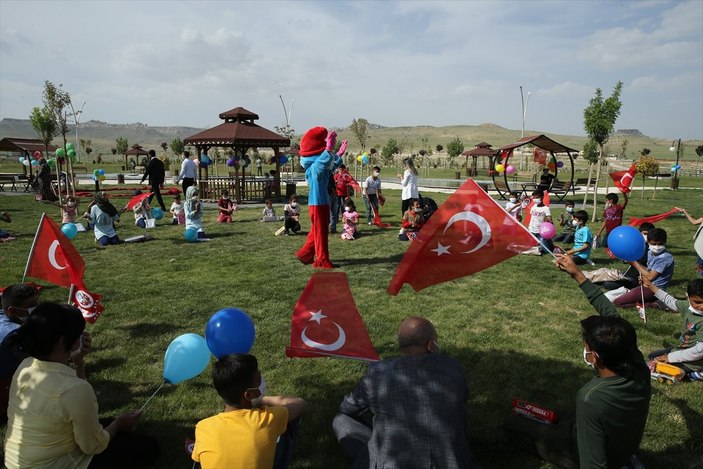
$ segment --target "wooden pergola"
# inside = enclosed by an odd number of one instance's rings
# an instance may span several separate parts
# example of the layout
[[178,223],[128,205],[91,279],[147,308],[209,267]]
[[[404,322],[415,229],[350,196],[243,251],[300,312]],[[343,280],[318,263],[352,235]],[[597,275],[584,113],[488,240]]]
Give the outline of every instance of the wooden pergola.
[[[210,149],[219,147],[233,150],[235,158],[244,156],[249,149],[264,147],[273,148],[276,167],[276,172],[271,190],[263,193],[281,199],[280,174],[280,165],[279,158],[283,153],[281,149],[289,147],[291,143],[289,139],[253,123],[259,119],[258,115],[241,107],[238,107],[219,114],[219,118],[225,121],[221,124],[184,139],[184,144],[194,146],[197,152],[198,161],[201,162],[202,158]],[[247,181],[245,177],[245,169],[242,167],[230,173],[234,178],[234,194],[237,201],[261,199],[261,197],[253,197],[254,194],[261,194],[260,190],[254,190],[253,186],[263,185],[264,181],[254,179]],[[210,187],[208,169],[206,165],[199,164],[199,187],[202,198],[214,198],[221,189],[216,185]]]
[[[561,202],[566,196],[569,188],[573,187],[574,179],[574,158],[572,154],[578,155],[578,151],[559,143],[544,135],[534,135],[522,138],[514,143],[498,148],[497,151],[500,156],[496,157],[494,163],[501,162],[506,168],[509,164],[509,160],[513,153],[513,149],[526,145],[532,145],[537,148],[547,151],[551,156],[551,160],[556,160],[556,153],[567,154],[570,166],[569,181],[558,181],[565,185],[566,189],[559,194],[558,202]],[[558,180],[559,170],[558,164],[549,170],[554,173],[554,177],[551,182],[550,187],[546,189],[551,192]],[[495,184],[496,176],[504,178],[505,187],[509,187],[507,176],[507,170],[500,173],[494,171],[492,177]],[[504,199],[507,193],[498,189],[499,196]],[[566,167],[561,171],[567,171]],[[501,161],[497,160],[501,157]]]
[[[47,149],[42,141],[38,139],[14,138],[8,137],[0,140],[0,151],[1,151],[19,154],[33,159],[33,154],[37,151],[41,152],[44,157],[49,158],[46,153]],[[58,147],[54,145],[48,145],[48,152],[54,152]],[[23,174],[27,175],[27,167],[23,165]]]
[[[475,177],[477,174],[477,159],[480,157],[488,157],[491,163],[493,159],[498,154],[497,150],[491,149],[492,145],[485,142],[480,142],[473,149],[463,152],[462,155],[466,157],[466,162],[465,164],[467,172],[467,177]],[[473,157],[471,168],[469,168],[468,161],[469,156]]]
[[128,156],[135,156],[137,159],[135,167],[139,165],[138,156],[148,156],[148,151],[144,149],[138,144],[134,144],[131,149],[130,149],[124,153],[125,163],[125,172],[128,168]]

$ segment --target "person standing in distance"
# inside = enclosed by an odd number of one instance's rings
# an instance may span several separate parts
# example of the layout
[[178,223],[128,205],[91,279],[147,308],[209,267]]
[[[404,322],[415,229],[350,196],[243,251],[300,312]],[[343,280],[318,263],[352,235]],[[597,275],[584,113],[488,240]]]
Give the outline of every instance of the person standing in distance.
[[148,163],[144,174],[141,180],[141,184],[148,178],[152,194],[149,198],[149,202],[150,206],[155,195],[163,212],[165,212],[166,208],[161,195],[160,190],[161,186],[164,184],[165,178],[165,171],[163,162],[160,159],[156,158],[156,154],[153,149],[148,152],[150,159]]
[[179,181],[182,181],[182,190],[185,197],[185,195],[188,187],[195,185],[195,182],[197,178],[197,169],[196,165],[194,161],[190,159],[190,154],[188,151],[184,151],[183,156],[183,160],[181,165],[181,169],[179,175]]

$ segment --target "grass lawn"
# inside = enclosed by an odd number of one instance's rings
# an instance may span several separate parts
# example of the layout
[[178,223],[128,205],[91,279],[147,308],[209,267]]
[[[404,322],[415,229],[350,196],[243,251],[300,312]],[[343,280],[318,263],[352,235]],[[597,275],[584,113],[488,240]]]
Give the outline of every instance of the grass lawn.
[[[86,282],[91,291],[104,295],[105,315],[89,328],[94,337],[95,352],[87,357],[88,378],[97,393],[102,415],[108,416],[139,408],[160,384],[164,351],[176,336],[190,331],[203,335],[208,318],[222,307],[238,307],[248,312],[256,324],[257,337],[252,352],[258,357],[271,394],[294,394],[310,401],[294,456],[293,468],[349,467],[331,431],[331,422],[342,396],[354,387],[367,365],[355,361],[329,358],[291,359],[285,357],[293,307],[314,269],[303,265],[292,255],[304,242],[304,236],[274,237],[279,224],[258,222],[261,208],[242,208],[231,225],[218,225],[214,209],[205,212],[205,226],[212,242],[187,245],[181,227],[161,225],[151,231],[156,241],[103,248],[95,245],[92,233],[80,233],[73,242],[86,261]],[[423,315],[435,322],[443,352],[460,359],[466,369],[471,389],[469,403],[472,450],[487,468],[550,467],[514,448],[503,436],[501,424],[510,411],[513,395],[557,409],[573,409],[576,390],[593,375],[582,362],[579,320],[595,313],[572,280],[553,266],[550,257],[519,256],[473,276],[431,287],[418,293],[406,286],[397,297],[390,297],[385,290],[408,244],[397,241],[397,229],[382,230],[360,224],[360,238],[352,243],[330,237],[331,258],[348,276],[351,289],[377,351],[383,358],[396,354],[395,334],[400,320],[409,315]],[[703,385],[697,382],[671,386],[654,383],[651,410],[639,457],[647,467],[699,467],[703,462]],[[159,437],[164,452],[159,467],[191,467],[183,448],[184,438],[193,438],[196,421],[220,411],[223,405],[211,384],[209,368],[201,376],[174,386],[168,385],[148,405],[139,430]],[[60,221],[55,208],[37,203],[29,196],[0,196],[0,211],[9,211],[14,223],[0,226],[18,236],[15,242],[0,244],[0,284],[19,283],[41,211]],[[694,277],[693,226],[680,214],[658,224],[669,232],[669,248],[676,258],[676,269],[670,293],[683,298],[686,283]],[[653,201],[650,193],[633,196],[625,216],[644,216],[667,211],[673,206],[686,206],[694,216],[702,216],[703,190],[660,190]],[[621,313],[636,326],[641,350],[645,353],[676,342],[672,335],[682,327],[676,314],[651,311],[649,323],[643,324],[632,309]],[[400,225],[400,193],[388,190],[388,202],[381,212],[384,221]],[[128,212],[117,229],[121,238],[141,233]],[[65,301],[68,291],[49,285],[41,296],[45,300]],[[593,256],[597,266],[621,267],[598,249]],[[448,196],[432,194],[439,204]],[[304,213],[303,231],[310,226]]]

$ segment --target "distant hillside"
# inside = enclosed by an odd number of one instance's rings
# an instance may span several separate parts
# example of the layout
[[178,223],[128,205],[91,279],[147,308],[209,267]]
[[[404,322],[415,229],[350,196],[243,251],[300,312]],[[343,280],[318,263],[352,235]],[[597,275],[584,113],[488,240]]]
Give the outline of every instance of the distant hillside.
[[[441,145],[445,148],[451,140],[458,138],[462,140],[466,149],[472,148],[477,144],[483,141],[490,143],[495,148],[515,142],[521,135],[521,131],[508,129],[492,123],[484,123],[480,125],[460,125],[437,127],[428,125],[409,127],[386,127],[370,122],[367,134],[366,149],[375,148],[380,151],[390,138],[395,139],[402,148],[404,153],[414,153],[427,147],[434,152],[437,145]],[[146,148],[158,148],[162,142],[170,143],[176,137],[183,139],[205,129],[188,127],[153,127],[143,123],[123,124],[113,124],[92,120],[80,124],[79,139],[91,140],[94,155],[110,153],[110,149],[114,147],[116,138],[120,137],[127,138],[130,145],[139,144]],[[635,129],[623,129],[617,131],[606,145],[606,154],[621,154],[623,141],[627,139],[626,158],[635,160],[643,148],[648,148],[657,159],[668,160],[672,159],[672,153],[668,151],[672,141],[645,136]],[[4,118],[0,122],[0,137],[36,138],[36,134],[32,128],[29,120]],[[545,134],[551,138],[567,146],[580,150],[586,141],[586,137],[554,134],[547,132],[532,130],[525,135]],[[349,150],[355,152],[361,150],[358,142],[349,129],[338,129],[340,139],[349,139]],[[684,145],[684,159],[696,160],[695,147],[702,144],[702,141],[686,141]],[[72,128],[71,135],[75,135]]]

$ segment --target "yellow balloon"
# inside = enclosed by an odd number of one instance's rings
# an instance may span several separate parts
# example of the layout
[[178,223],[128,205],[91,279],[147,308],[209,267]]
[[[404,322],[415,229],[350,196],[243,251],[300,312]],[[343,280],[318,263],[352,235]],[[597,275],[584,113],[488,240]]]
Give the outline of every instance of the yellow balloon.
[[362,155],[358,155],[356,159],[357,159],[357,162],[361,163],[362,161],[363,156]]
[[498,164],[495,166],[495,170],[500,173],[504,172],[505,168],[503,164]]

